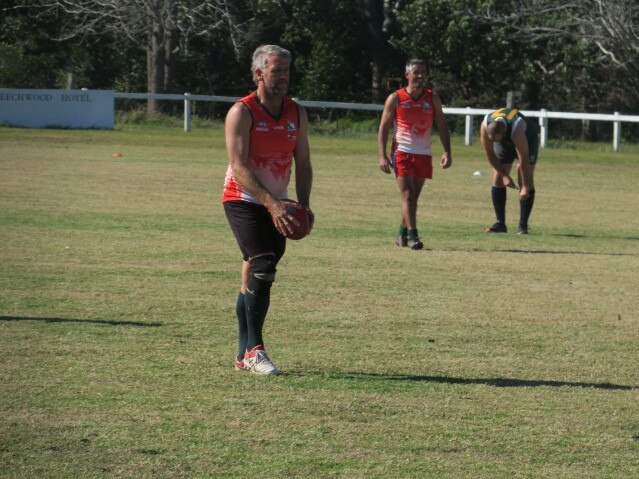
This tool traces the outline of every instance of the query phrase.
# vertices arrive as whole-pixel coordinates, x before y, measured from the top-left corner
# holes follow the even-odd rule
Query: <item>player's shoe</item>
[[[416,237],[410,241],[410,246],[412,250],[420,250],[424,248],[424,246],[419,237]]]
[[[244,360],[238,360],[235,356],[234,361],[234,366],[235,370],[240,371],[244,371],[248,370],[248,369],[245,364]]]
[[[277,374],[277,369],[268,356],[262,345],[257,345],[250,351],[246,352],[243,361],[245,368],[249,371],[259,375],[273,375]]]
[[[519,226],[517,233],[519,235],[527,235],[528,233],[528,227],[526,226]]]
[[[507,228],[505,224],[500,222],[496,222],[495,224],[490,227],[486,228],[485,231],[487,233],[505,233],[507,232]]]
[[[407,247],[408,245],[408,240],[407,236],[405,236],[401,235],[403,236],[398,236],[395,243],[397,247]]]

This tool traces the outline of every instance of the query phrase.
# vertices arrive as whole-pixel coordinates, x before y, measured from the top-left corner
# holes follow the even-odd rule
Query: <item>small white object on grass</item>
[[[478,170],[474,172],[473,175],[474,176],[483,176],[483,173],[480,171]]]

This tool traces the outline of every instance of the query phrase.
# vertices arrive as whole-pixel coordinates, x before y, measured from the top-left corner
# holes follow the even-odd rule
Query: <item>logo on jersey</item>
[[[508,110],[510,109],[504,108],[502,108],[495,111],[491,114],[491,118],[495,119],[500,118],[506,117],[508,120],[512,120],[518,114],[519,110],[515,108]]]
[[[258,120],[256,127],[256,131],[268,132],[268,124],[266,121],[262,120],[260,120],[259,122]]]
[[[421,124],[416,124],[412,126],[411,131],[418,137],[425,137],[426,133],[429,131],[430,127],[426,124],[420,123]]]
[[[422,104],[422,109],[425,110],[429,110],[431,106],[429,102],[425,101]]]
[[[276,155],[271,155],[267,156],[256,156],[253,158],[257,167],[262,170],[268,170],[271,174],[272,178],[279,180],[286,179],[289,173],[292,162],[291,158],[285,155],[279,157]]]
[[[292,132],[297,131],[297,129],[295,123],[291,120],[287,120],[287,130],[288,132]]]

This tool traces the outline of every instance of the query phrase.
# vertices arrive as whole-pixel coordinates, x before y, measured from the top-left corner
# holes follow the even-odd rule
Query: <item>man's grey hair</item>
[[[405,69],[405,73],[408,73],[414,65],[421,65],[427,68],[427,65],[425,60],[418,58],[411,58],[406,62]]]
[[[252,59],[252,65],[251,69],[254,82],[257,86],[259,82],[256,73],[256,69],[264,70],[268,63],[269,57],[274,56],[282,56],[287,58],[290,64],[292,60],[291,52],[277,45],[261,45],[254,51]]]
[[[496,134],[501,135],[505,133],[507,129],[507,125],[506,120],[502,117],[497,117],[494,121],[489,124],[486,128],[487,133],[491,136]]]

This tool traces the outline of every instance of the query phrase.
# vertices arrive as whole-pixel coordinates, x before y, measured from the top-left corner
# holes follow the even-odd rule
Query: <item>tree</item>
[[[447,106],[474,106],[497,105],[505,103],[505,92],[512,90],[521,90],[525,81],[530,77],[532,61],[527,61],[533,54],[529,45],[511,42],[505,34],[486,24],[476,21],[466,10],[477,4],[479,0],[414,0],[397,18],[402,31],[390,40],[402,53],[404,57],[422,57],[428,62],[431,80]]]
[[[118,49],[106,38],[87,36],[81,42],[73,41],[52,41],[51,38],[60,35],[60,15],[37,15],[33,9],[15,8],[19,0],[4,0],[0,9],[0,87],[20,88],[62,88],[70,84],[71,76],[76,83],[83,86],[90,85],[94,88],[112,88],[116,76],[125,66],[130,66],[132,61],[128,56],[129,51],[125,46]]]
[[[585,42],[591,44],[599,54],[597,59],[600,67],[612,72],[614,77],[623,76],[623,90],[632,94],[635,100],[639,100],[639,2],[635,0],[514,0],[507,2],[493,0],[488,2],[485,7],[474,14],[475,18],[501,29],[513,37],[521,40],[537,42],[552,38],[560,37],[568,40]]]
[[[367,24],[369,35],[369,45],[372,52],[371,67],[371,84],[373,100],[377,102],[384,102],[383,80],[385,76],[393,67],[389,68],[390,58],[395,51],[389,41],[393,34],[397,34],[399,26],[397,20],[397,15],[401,13],[407,1],[397,0],[363,0],[363,9]]]
[[[370,102],[370,59],[367,51],[366,34],[366,26],[359,5],[355,2],[346,2],[342,0],[287,0],[287,21],[281,37],[282,44],[291,50],[295,57],[294,68],[301,73],[294,78],[296,94],[305,99],[320,100],[355,101]]]
[[[82,38],[88,35],[107,36],[117,41],[123,37],[130,40],[143,49],[146,54],[147,88],[149,93],[165,93],[172,89],[176,56],[187,48],[188,42],[195,37],[202,37],[221,30],[228,32],[227,43],[239,57],[255,7],[255,0],[23,0],[22,5],[38,5],[41,14],[62,13],[64,22],[61,33],[56,39]],[[150,115],[161,111],[161,103],[149,99],[148,108]]]

